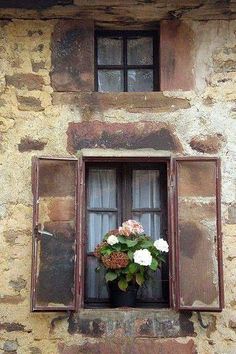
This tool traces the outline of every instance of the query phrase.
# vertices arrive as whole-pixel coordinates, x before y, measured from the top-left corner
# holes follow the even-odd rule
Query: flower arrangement
[[[100,244],[96,246],[94,254],[99,260],[106,270],[105,278],[107,282],[117,281],[118,286],[122,291],[126,291],[129,284],[133,284],[137,283],[140,287],[150,275],[150,271],[156,271],[157,269],[165,259],[163,253],[168,252],[169,250],[168,244],[165,240],[161,239],[154,241],[149,236],[145,234],[142,225],[138,222],[134,220],[130,220],[123,222],[122,226],[107,233]]]

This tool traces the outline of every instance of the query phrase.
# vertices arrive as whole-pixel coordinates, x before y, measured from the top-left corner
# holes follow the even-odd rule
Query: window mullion
[[[123,57],[124,73],[123,71],[124,79],[124,92],[127,92],[128,90],[127,73],[127,37],[124,33],[123,40]]]

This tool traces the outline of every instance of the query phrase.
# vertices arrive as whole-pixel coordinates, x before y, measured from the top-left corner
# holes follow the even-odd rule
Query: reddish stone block
[[[181,343],[176,340],[170,340],[162,341],[154,339],[147,339],[142,338],[134,340],[134,344],[130,354],[148,354],[146,353],[155,354],[195,354],[197,353],[195,347],[194,343],[192,339],[187,342],[188,343]]]
[[[55,91],[93,91],[94,87],[94,33],[93,22],[76,20],[60,20],[56,24],[52,38],[52,63],[53,69],[51,76],[52,85]]]
[[[43,150],[45,146],[47,143],[44,141],[40,140],[36,140],[29,137],[25,137],[27,138],[21,138],[21,140],[19,144],[18,145],[18,150],[21,152],[28,152],[34,150]]]
[[[220,134],[216,134],[218,135],[209,135],[202,137],[195,137],[191,139],[190,144],[191,148],[194,150],[205,153],[217,153],[220,149],[222,145],[223,139],[222,135]]]
[[[93,122],[70,123],[67,131],[68,139],[68,151],[73,153],[84,148],[96,148],[127,149],[132,149],[148,148],[158,150],[182,151],[181,145],[178,139],[174,133],[172,127],[167,124],[153,122],[125,123],[106,123],[99,121],[91,121]]]
[[[8,75],[6,75],[6,81],[7,85],[11,85],[18,89],[23,89],[25,88],[29,90],[42,90],[44,83],[44,81],[42,77],[38,75],[29,73],[27,74],[14,74],[10,76]]]
[[[192,90],[194,87],[194,78],[193,74],[194,64],[194,34],[190,27],[187,24],[177,20],[165,20],[160,23],[160,91],[183,90]]]

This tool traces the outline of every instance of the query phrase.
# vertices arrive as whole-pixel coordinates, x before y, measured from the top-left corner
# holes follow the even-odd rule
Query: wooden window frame
[[[98,209],[88,208],[87,202],[88,189],[88,185],[86,182],[85,191],[86,221],[86,228],[88,224],[88,211],[109,211],[117,213],[117,222],[119,226],[125,220],[131,219],[134,212],[148,212],[152,213],[155,212],[162,216],[160,227],[161,237],[166,238],[168,234],[167,231],[168,227],[167,222],[168,218],[167,207],[167,194],[168,190],[167,185],[167,177],[166,173],[167,167],[166,163],[154,162],[144,162],[140,163],[136,162],[129,163],[114,160],[113,163],[86,163],[85,170],[86,168],[86,180],[88,182],[89,170],[94,168],[103,169],[110,169],[115,170],[116,176],[116,180],[117,192],[116,196],[117,200],[117,206],[116,210],[109,210],[101,208]],[[160,171],[160,208],[132,208],[132,194],[131,190],[132,182],[132,172],[139,169],[144,170],[156,170]],[[167,267],[162,268],[162,275],[168,279],[168,284],[166,284],[162,276],[163,295],[165,291],[167,293],[156,301],[153,300],[145,301],[145,298],[137,301],[137,307],[158,308],[169,308],[169,276],[168,271],[169,264],[167,256]],[[86,297],[86,290],[84,300],[86,308],[97,308],[101,307],[105,308],[108,307],[108,299],[99,299],[94,298],[94,301]],[[93,252],[87,252],[85,248],[85,268],[87,268],[87,258],[92,256]],[[85,288],[86,289],[86,274],[85,276]],[[88,233],[85,229],[86,236],[88,237]],[[122,199],[121,196],[125,196]]]
[[[149,92],[160,91],[159,68],[159,52],[160,54],[159,45],[159,27],[154,31],[141,30],[137,31],[123,31],[97,30],[95,32],[95,43],[94,66],[94,83],[95,91],[100,92],[98,89],[98,70],[121,70],[123,74],[123,79],[124,79],[122,92],[132,92],[128,90],[128,70],[137,69],[149,69],[153,71],[153,90]],[[151,37],[153,40],[153,64],[149,65],[127,65],[127,39],[134,37],[134,36],[147,37]],[[123,63],[120,65],[98,65],[98,46],[97,42],[98,38],[105,37],[115,37],[113,36],[122,37],[123,51],[122,59]],[[113,92],[112,90],[108,92]]]

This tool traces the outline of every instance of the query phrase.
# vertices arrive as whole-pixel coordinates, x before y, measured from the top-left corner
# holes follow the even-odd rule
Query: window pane
[[[106,38],[100,37],[97,42],[98,48],[97,46],[98,52],[98,64],[101,65],[121,65],[122,63],[122,39],[118,37],[110,38],[112,37]]]
[[[132,198],[133,208],[160,208],[160,187],[159,174],[159,170],[134,170],[132,180]]]
[[[108,231],[116,228],[117,226],[117,214],[116,212],[110,213],[112,212],[101,212],[99,213],[89,212],[88,221],[88,244],[87,248],[88,252],[93,252],[97,244],[100,243],[103,237]]]
[[[151,37],[140,37],[142,38],[128,39],[127,44],[127,57],[128,65],[152,65],[153,63],[153,38]]]
[[[153,91],[153,70],[145,69],[141,69],[137,70],[128,70],[128,91],[131,92],[140,92]]]
[[[86,282],[86,298],[97,299],[102,299],[100,298],[106,299],[108,298],[108,294],[107,287],[105,280],[105,270],[101,266],[99,270],[96,270],[99,264],[98,260],[94,257],[92,256],[87,258],[87,263],[86,267],[87,271]]]
[[[147,213],[135,212],[132,214],[132,218],[135,220],[139,221],[142,225],[146,234],[147,234],[154,240],[156,240],[160,238],[160,215],[157,213]]]
[[[140,286],[137,296],[138,300],[148,301],[149,300],[155,301],[161,298],[163,294],[162,287],[162,282],[163,284],[161,270],[157,269],[158,270],[154,273],[150,273],[150,280],[149,278],[141,288]]]
[[[93,169],[89,169],[88,196],[88,206],[91,208],[116,208],[116,171],[111,169],[98,169],[100,170]]]
[[[123,72],[120,70],[98,70],[98,91],[101,92],[119,92],[123,91]]]

